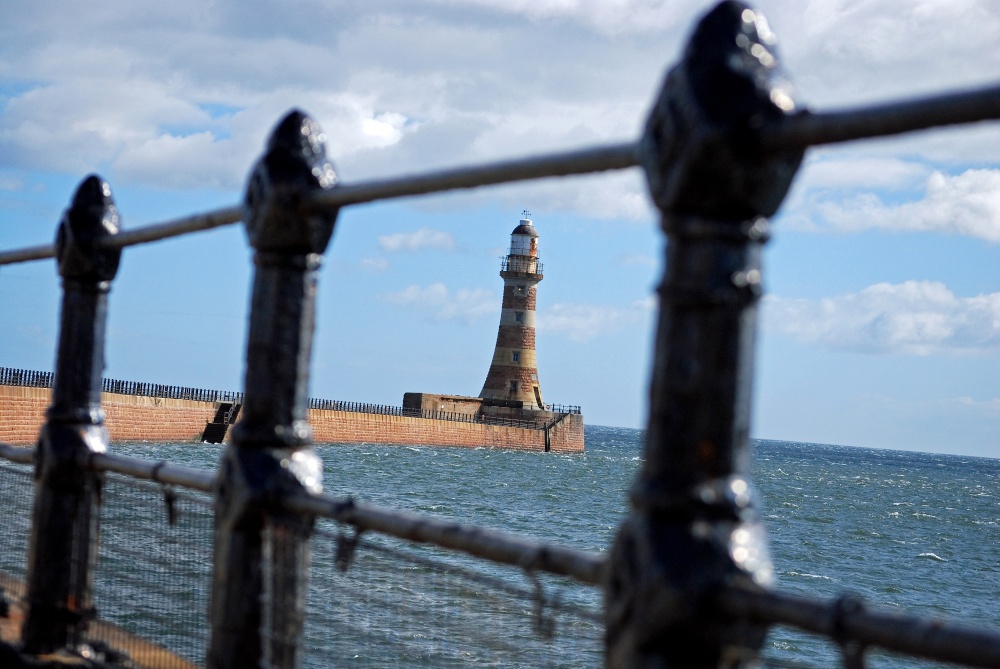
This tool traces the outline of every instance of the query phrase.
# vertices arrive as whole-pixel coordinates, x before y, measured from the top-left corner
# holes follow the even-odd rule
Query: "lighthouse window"
[[[515,311],[515,321],[518,323],[523,323],[524,321],[524,312],[517,311],[516,313]]]
[[[513,352],[512,353],[512,361],[515,362],[520,362],[520,352],[516,351],[515,351]]]
[[[522,285],[518,285],[517,287],[516,285],[516,293],[519,295],[524,295],[526,291],[526,287]]]
[[[518,381],[514,380],[512,380],[508,383],[510,383],[510,391],[514,392],[518,391],[518,387],[519,385]]]

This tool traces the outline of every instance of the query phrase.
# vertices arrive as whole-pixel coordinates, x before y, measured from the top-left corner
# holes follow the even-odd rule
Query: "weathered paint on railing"
[[[780,204],[801,161],[802,150],[765,153],[746,140],[755,124],[782,119],[795,109],[792,99],[775,66],[777,59],[763,21],[739,3],[722,3],[698,23],[681,62],[671,70],[646,125],[642,155],[649,186],[668,240],[660,298],[644,463],[631,490],[632,512],[620,528],[613,548],[606,592],[607,667],[621,668],[650,666],[711,668],[757,657],[768,626],[725,617],[708,596],[724,584],[758,592],[772,584],[772,569],[762,528],[754,512],[748,477],[749,425],[756,305],[761,295],[761,248],[768,235],[767,219]]]
[[[92,612],[91,590],[98,534],[101,476],[79,466],[81,457],[106,451],[108,439],[101,402],[101,374],[104,363],[105,329],[110,285],[119,267],[120,251],[99,249],[97,240],[118,233],[118,214],[107,183],[93,175],[81,183],[59,226],[56,247],[63,292],[59,340],[51,407],[41,432],[36,463],[36,493],[32,519],[27,582],[28,613],[22,629],[23,650],[38,656],[77,646]]]
[[[312,515],[287,513],[280,504],[280,498],[304,491],[319,493],[322,483],[322,462],[310,447],[311,431],[307,421],[309,368],[311,355],[318,269],[334,228],[336,212],[306,213],[300,204],[308,194],[333,187],[337,180],[325,153],[325,138],[313,120],[294,110],[278,125],[251,176],[246,196],[245,220],[255,264],[248,337],[243,418],[233,429],[232,440],[222,459],[216,491],[216,523],[214,573],[210,613],[211,634],[208,661],[209,669],[233,669],[256,666],[290,669],[299,666]]]

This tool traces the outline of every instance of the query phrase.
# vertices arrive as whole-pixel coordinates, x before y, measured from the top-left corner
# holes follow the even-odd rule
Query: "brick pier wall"
[[[489,447],[520,450],[545,451],[544,431],[502,426],[411,417],[322,410],[309,410],[309,420],[313,429],[313,438],[315,443],[366,443],[474,447]],[[583,420],[581,415],[570,415],[550,430],[550,447],[553,452],[579,452],[584,450]]]
[[[44,421],[44,413],[50,402],[51,391],[46,388],[0,386],[0,442],[18,445],[33,445],[37,440],[40,427]]]
[[[570,414],[549,430],[550,448],[552,452],[579,452],[584,450],[584,422],[582,414]]]
[[[536,451],[544,451],[544,431],[538,430],[410,417],[310,409],[309,420],[313,427],[313,438],[316,443],[366,443],[499,448]],[[111,441],[192,442],[199,440],[207,422],[215,416],[215,403],[103,393],[102,398]],[[21,445],[32,445],[36,442],[50,399],[50,389],[7,386],[0,386],[0,442]],[[583,416],[573,414],[567,416],[549,431],[550,449],[554,452],[578,452],[584,450]]]
[[[215,403],[209,402],[103,393],[102,402],[106,415],[106,424],[112,441],[145,441],[158,442],[195,441],[199,439],[207,423],[215,416]],[[0,441],[17,445],[33,445],[37,440],[46,410],[50,403],[51,389],[9,386],[0,386]]]

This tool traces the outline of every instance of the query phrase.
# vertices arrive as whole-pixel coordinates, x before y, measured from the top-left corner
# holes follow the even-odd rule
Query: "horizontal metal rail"
[[[319,207],[338,207],[380,200],[479,187],[549,177],[576,175],[627,168],[638,165],[637,143],[629,142],[586,149],[497,162],[479,166],[453,168],[417,175],[410,175],[355,184],[345,184],[320,194],[312,203]]]
[[[190,488],[206,492],[212,492],[216,475],[215,471],[203,470],[170,464],[165,461],[152,461],[126,456],[105,453],[88,455],[85,462],[80,463],[82,467],[97,471],[114,472],[140,479]]]
[[[1000,119],[1000,85],[980,89],[829,113],[804,112],[766,126],[759,131],[760,145],[765,151],[778,151],[903,133],[941,126]],[[452,168],[421,174],[340,185],[315,197],[307,206],[326,209],[382,200],[549,177],[576,175],[631,167],[639,164],[639,142],[626,142],[592,148],[496,162],[478,166]],[[235,223],[242,219],[242,206],[232,206],[122,232],[106,240],[107,248],[122,248]],[[54,257],[54,245],[48,244],[0,252],[0,266]]]
[[[958,663],[973,667],[1000,668],[1000,634],[966,627],[931,618],[864,610],[859,601],[848,597],[830,603],[777,592],[754,592],[732,587],[720,593],[718,603],[726,614],[747,621],[771,624],[783,624],[843,641],[852,641],[865,646],[876,646],[887,650],[938,661]]]
[[[972,123],[1000,118],[1000,84],[989,88],[944,94],[928,97],[835,112],[816,113],[804,112],[764,127],[760,132],[760,144],[767,151],[778,151],[892,135],[928,129],[939,126]]]
[[[453,168],[420,175],[404,176],[355,184],[342,184],[316,198],[309,206],[320,208],[336,208],[373,201],[549,177],[575,175],[625,168],[637,165],[637,146],[634,142],[497,162],[479,166]],[[232,206],[165,222],[153,224],[108,237],[104,245],[108,248],[122,248],[239,222],[244,214],[241,206]],[[0,252],[0,266],[54,257],[54,244]]]
[[[0,443],[0,458],[20,464],[33,464],[35,459],[35,452],[34,448],[19,447],[4,443]]]
[[[206,492],[212,492],[216,475],[214,471],[203,470],[170,464],[165,461],[153,461],[121,455],[92,453],[80,464],[84,468],[96,471],[105,471],[114,472],[140,479],[190,488]],[[0,458],[20,464],[34,464],[36,448],[20,447],[0,442]]]
[[[232,206],[225,208],[185,217],[161,223],[152,224],[131,230],[123,230],[110,239],[114,242],[108,247],[119,248],[151,242],[195,232],[202,231],[238,222],[242,219],[243,211],[241,206]],[[3,252],[0,252],[0,265],[17,263],[54,257],[55,249],[54,244],[49,244]]]
[[[411,541],[432,544],[499,563],[517,566],[527,570],[542,571],[570,577],[587,584],[597,585],[601,583],[606,561],[605,556],[599,553],[571,549],[531,540],[505,533],[438,519],[409,512],[383,508],[358,502],[351,499],[338,499],[322,495],[302,495],[284,500],[285,507],[295,512],[313,514],[353,525],[360,530],[369,530]]]

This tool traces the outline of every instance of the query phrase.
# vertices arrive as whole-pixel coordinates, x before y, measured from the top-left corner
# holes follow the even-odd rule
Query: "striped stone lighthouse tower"
[[[517,227],[512,231],[509,252],[502,260],[500,275],[504,281],[503,298],[499,328],[494,355],[484,386],[479,396],[484,399],[521,401],[524,409],[545,410],[539,383],[535,349],[535,316],[537,285],[543,278],[543,266],[538,257],[538,234],[525,210]]]

